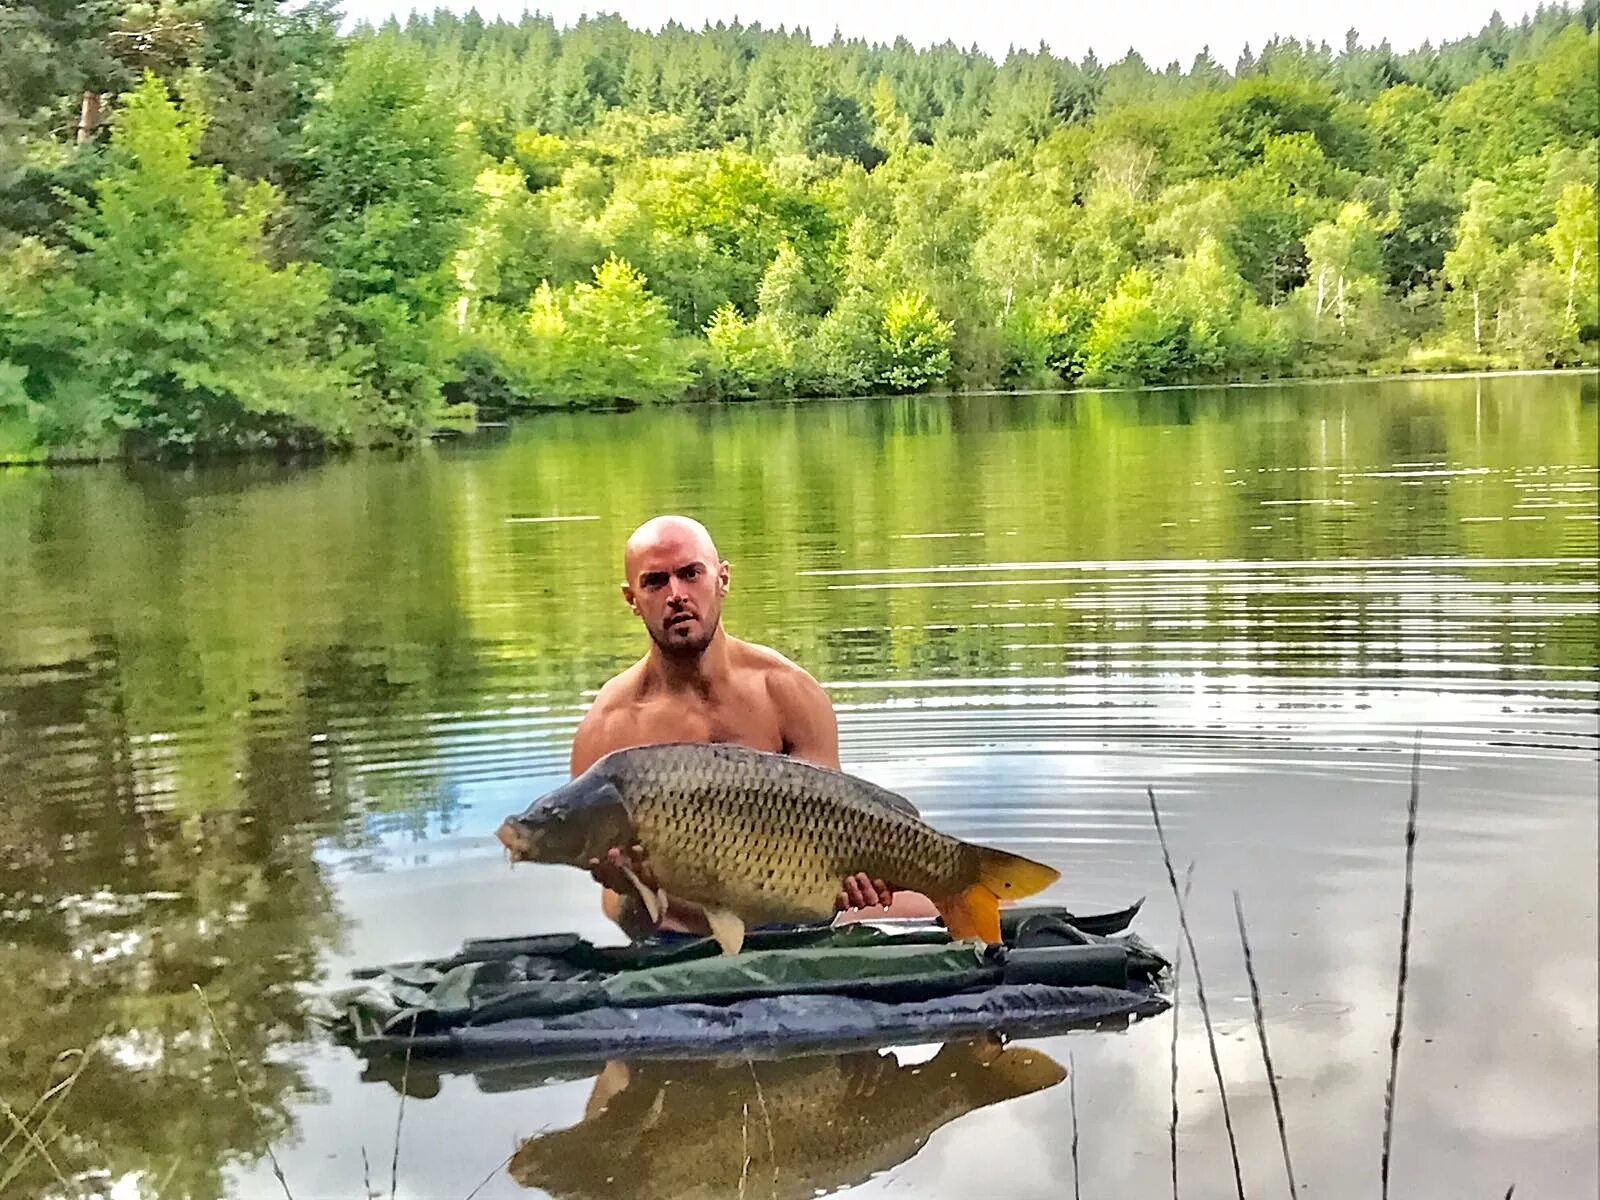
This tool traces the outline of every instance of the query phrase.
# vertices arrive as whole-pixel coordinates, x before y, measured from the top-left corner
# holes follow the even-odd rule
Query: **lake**
[[[687,511],[708,523],[733,568],[726,623],[810,668],[837,703],[845,768],[909,795],[938,826],[1049,861],[1064,874],[1042,898],[1090,912],[1147,900],[1134,929],[1170,955],[1182,941],[1145,791],[1155,790],[1179,874],[1193,862],[1190,915],[1249,1194],[1288,1194],[1235,922],[1233,890],[1245,908],[1298,1183],[1307,1196],[1377,1195],[1399,941],[1412,746],[1422,751],[1410,974],[1395,1109],[1392,1191],[1402,1197],[1592,1196],[1597,1185],[1596,760],[1600,747],[1597,380],[1593,374],[1058,395],[924,397],[543,416],[426,451],[319,463],[0,470],[0,1010],[0,1098],[24,1115],[91,1050],[78,1080],[28,1119],[44,1133],[0,1194],[278,1197],[269,1144],[294,1196],[444,1197],[538,1196],[506,1162],[521,1140],[558,1134],[567,1195],[729,1195],[749,1148],[727,1122],[759,1085],[801,1148],[762,1159],[747,1194],[804,1197],[855,1182],[827,1138],[854,1094],[860,1195],[1040,1197],[1168,1195],[1173,1016],[1015,1044],[1043,1074],[1007,1090],[958,1087],[971,1047],[918,1047],[792,1063],[618,1064],[630,1102],[581,1129],[595,1073],[414,1072],[402,1117],[397,1079],[318,1035],[311,999],[357,966],[451,953],[465,938],[565,929],[616,942],[579,871],[506,864],[494,827],[563,777],[571,731],[600,683],[640,653],[643,634],[617,595],[622,539],[653,512]],[[1177,1018],[1180,1196],[1236,1194],[1216,1085],[1187,963]],[[0,1133],[0,1179],[26,1142]]]

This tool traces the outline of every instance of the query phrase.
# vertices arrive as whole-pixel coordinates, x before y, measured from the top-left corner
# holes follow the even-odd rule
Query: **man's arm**
[[[791,663],[776,671],[768,677],[768,689],[778,712],[785,753],[830,769],[840,768],[837,721],[830,699],[822,687],[809,673]]]
[[[834,770],[840,769],[837,719],[827,693],[808,672],[786,660],[785,667],[769,676],[769,691],[779,712],[785,751],[788,755]],[[861,872],[844,880],[835,902],[840,913],[851,914],[891,906],[895,894],[891,885]]]
[[[574,735],[569,762],[569,774],[574,778],[581,774],[612,748],[605,745],[606,709],[600,696],[584,716]]]

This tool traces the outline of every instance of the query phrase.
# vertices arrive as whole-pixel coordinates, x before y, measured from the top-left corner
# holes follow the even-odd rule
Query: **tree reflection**
[[[318,954],[336,931],[328,883],[311,854],[311,834],[303,825],[313,791],[304,730],[286,737],[278,723],[251,716],[244,720],[237,808],[189,813],[157,801],[163,768],[128,731],[117,698],[115,652],[110,647],[96,662],[61,664],[50,681],[10,681],[0,693],[0,808],[6,813],[4,943],[0,945],[0,1003],[14,1016],[0,1035],[0,1098],[21,1112],[59,1076],[62,1049],[84,1048],[90,1058],[72,1091],[39,1134],[62,1173],[92,1185],[135,1175],[144,1194],[178,1197],[217,1196],[226,1162],[254,1154],[289,1131],[287,1103],[306,1088],[295,1066],[272,1058],[273,1047],[308,1032],[299,982],[314,976]],[[12,1185],[17,1196],[49,1195],[59,1186],[50,1162],[36,1152]],[[70,739],[73,793],[60,795],[61,756],[36,753],[51,740]],[[194,992],[201,986],[233,1048],[231,1062]],[[236,1067],[256,1105],[239,1091]],[[19,1138],[8,1153],[26,1154]]]

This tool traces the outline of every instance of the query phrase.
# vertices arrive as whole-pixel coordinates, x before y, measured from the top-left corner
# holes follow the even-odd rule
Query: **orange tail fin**
[[[1001,942],[999,905],[1002,898],[1009,901],[1025,897],[1043,889],[1059,878],[1058,870],[1025,858],[985,847],[979,847],[978,882],[953,896],[934,900],[951,936],[957,940],[977,937],[988,943]]]

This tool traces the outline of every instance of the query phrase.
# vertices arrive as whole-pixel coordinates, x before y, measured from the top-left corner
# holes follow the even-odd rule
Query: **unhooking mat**
[[[417,1055],[491,1055],[557,1059],[832,1047],[951,1037],[983,1031],[1033,1034],[1162,1011],[1166,960],[1127,929],[1140,905],[1119,912],[1081,917],[1056,907],[1020,906],[1002,913],[1002,943],[987,947],[951,940],[943,927],[924,923],[859,924],[751,931],[741,955],[723,956],[710,938],[654,938],[627,946],[598,947],[572,933],[469,941],[450,958],[357,971],[358,985],[331,994],[324,1018],[338,1037],[367,1052],[397,1050]]]

